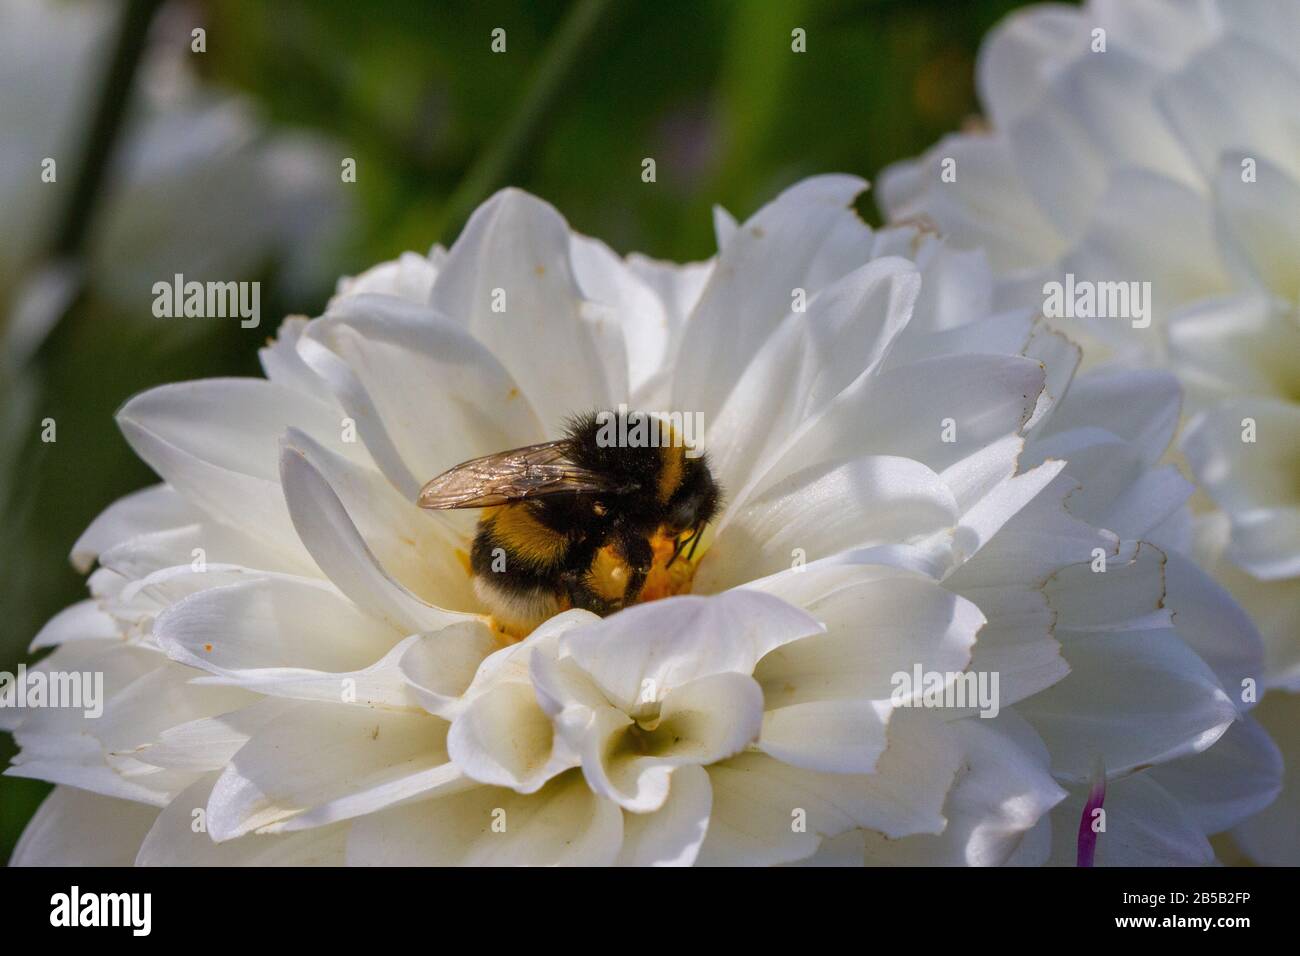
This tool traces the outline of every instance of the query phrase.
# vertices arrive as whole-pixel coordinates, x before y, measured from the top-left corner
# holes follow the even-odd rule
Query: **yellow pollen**
[[[688,560],[684,553],[679,554],[677,560],[669,568],[668,563],[672,556],[676,540],[659,534],[650,541],[656,555],[640,597],[642,603],[667,597],[690,593],[693,578],[701,554],[697,553],[695,560]],[[688,544],[683,551],[690,549]]]

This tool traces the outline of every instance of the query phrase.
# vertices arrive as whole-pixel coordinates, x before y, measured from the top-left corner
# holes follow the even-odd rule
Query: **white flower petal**
[[[1097,370],[1078,377],[1072,382],[1069,397],[1053,414],[1047,426],[1051,432],[1057,434],[1077,429],[1102,428],[1140,450],[1147,464],[1155,464],[1173,439],[1181,411],[1181,392],[1176,378],[1168,372],[1157,370],[1126,370]],[[1069,473],[1078,480],[1083,481],[1093,476],[1078,474],[1072,466]]]
[[[573,658],[553,659],[549,654],[535,654],[531,664],[538,699],[568,746],[556,752],[573,754],[580,760],[587,783],[596,792],[635,813],[658,811],[670,794],[672,768],[718,761],[741,751],[758,737],[764,707],[759,686],[748,674],[729,672],[715,673],[671,686],[664,693],[653,682],[642,686],[642,696],[621,709],[611,704]]]
[[[1246,286],[1253,285],[1293,302],[1300,298],[1300,271],[1291,252],[1300,245],[1300,184],[1284,171],[1263,157],[1256,158],[1256,179],[1243,183],[1242,169],[1246,153],[1230,152],[1223,156],[1214,184],[1216,224],[1225,261]]]
[[[562,741],[557,741],[555,728],[547,714],[538,703],[537,695],[529,683],[503,680],[473,698],[456,716],[448,736],[448,750],[452,760],[469,777],[481,783],[505,786],[523,793],[534,793],[559,773],[578,764],[578,759]]]
[[[961,755],[945,725],[914,713],[900,714],[890,727],[891,745],[873,775],[826,774],[793,767],[762,754],[748,753],[708,767],[714,795],[712,820],[697,862],[702,865],[760,865],[795,861],[813,854],[823,837],[835,837],[855,827],[877,829],[894,839],[920,832],[939,833],[945,828],[941,805],[958,769]]]
[[[1017,435],[1031,417],[1045,381],[1045,370],[1039,362],[1019,356],[969,355],[934,358],[886,370],[847,389],[833,403],[814,428],[805,433],[762,478],[766,484],[818,463],[843,460],[847,448],[859,454],[884,455],[915,459],[938,473],[1008,435]],[[953,441],[943,440],[950,419]]]
[[[471,579],[461,558],[469,552],[470,539],[453,531],[433,513],[419,508],[412,500],[403,498],[379,472],[350,462],[320,446],[308,436],[292,428],[285,433],[284,446],[303,456],[330,486],[378,562],[396,581],[425,601],[436,606],[461,609],[476,609],[480,604],[472,592]]]
[[[874,259],[820,291],[809,291],[805,311],[789,313],[762,345],[720,409],[708,422],[710,467],[724,488],[742,489],[746,477],[761,469],[760,463],[773,457],[801,430],[812,427],[831,401],[852,382],[873,373],[908,320],[921,283],[914,265],[901,257]],[[688,393],[676,396],[681,408],[692,407]]]
[[[254,379],[213,379],[161,386],[130,399],[117,413],[118,424],[136,452],[184,497],[216,519],[242,529],[271,546],[294,555],[302,553],[283,503],[276,466],[279,438],[290,424],[310,433],[345,455],[349,446],[340,440],[341,422],[336,412],[312,398],[273,383]],[[365,452],[351,451],[354,457]]]
[[[524,641],[502,647],[483,660],[469,687],[464,692],[464,699],[470,699],[501,682],[512,681],[527,683],[533,680],[532,659],[539,651],[554,657],[561,636],[572,629],[585,625],[598,623],[602,619],[593,613],[582,609],[570,609],[547,620],[533,630]]]
[[[1164,75],[1156,66],[1116,46],[1101,55],[1079,56],[1055,74],[1034,109],[1019,115],[1006,131],[1014,163],[1041,208],[1065,235],[1077,237],[1087,225],[1088,218],[1106,186],[1108,167],[1126,165],[1145,167],[1191,184],[1197,181],[1195,170],[1155,104],[1154,93]]]
[[[82,737],[57,742],[57,748],[44,752],[39,744],[30,744],[19,739],[23,750],[3,773],[8,776],[39,780],[70,787],[100,795],[162,808],[189,779],[178,785],[178,778],[170,777],[164,781],[151,780],[142,782],[127,779],[107,765],[101,746],[93,739]]]
[[[461,696],[467,691],[485,659],[501,649],[499,634],[480,621],[466,621],[451,625],[436,632],[419,635],[405,650],[400,662],[399,669],[417,697],[428,711],[450,720],[455,716]]]
[[[1300,98],[1300,72],[1293,63],[1242,36],[1226,35],[1189,59],[1180,71],[1165,83],[1157,99],[1206,180],[1212,179],[1222,153],[1248,144],[1255,155],[1283,165],[1293,176],[1300,173],[1300,127],[1275,118],[1292,115],[1293,106]]]
[[[546,435],[526,396],[488,348],[434,310],[385,296],[362,295],[344,298],[310,326],[300,349],[304,359],[326,379],[357,424],[357,433],[405,500],[413,501],[424,482],[461,462],[496,450],[518,447],[543,440]]]
[[[1077,282],[1149,281],[1152,327],[1135,329],[1132,322],[1113,317],[1060,319],[1054,321],[1068,332],[1083,329],[1122,353],[1144,354],[1148,360],[1159,360],[1163,347],[1161,334],[1171,310],[1193,299],[1218,294],[1228,289],[1228,277],[1219,260],[1212,214],[1203,191],[1148,169],[1124,167],[1113,171],[1083,235],[1061,264],[1060,273],[1073,273]],[[1141,373],[1132,382],[1141,385]]]
[[[1167,67],[1175,66],[1213,37],[1220,24],[1206,15],[1206,8],[1197,4],[1187,4],[1177,0],[1145,0],[1139,3],[1131,3],[1126,0],[1092,0],[1092,11],[1096,20],[1107,27],[1115,40],[1128,50]],[[1091,27],[1091,18],[1083,19]]]
[[[1300,866],[1300,740],[1300,694],[1276,691],[1267,694],[1252,715],[1277,742],[1282,752],[1284,771],[1282,792],[1271,805],[1237,827],[1233,832],[1234,839],[1257,864],[1272,866]]]
[[[348,846],[348,861],[350,865],[418,866],[604,866],[615,862],[622,842],[623,814],[616,805],[593,794],[576,771],[555,779],[536,795],[523,796],[501,788],[483,787],[374,814],[354,823]]]
[[[448,762],[445,746],[446,722],[431,716],[318,703],[303,703],[283,713],[275,722],[258,729],[234,757],[216,782],[208,808],[209,833],[220,843],[256,830],[296,828],[293,818],[302,817],[301,825],[315,826],[372,812],[420,794],[457,786],[459,774]]]
[[[595,336],[602,334],[582,315],[582,299],[570,262],[569,227],[552,206],[517,189],[504,189],[477,208],[452,248],[431,292],[430,303],[440,313],[461,318],[469,332],[492,351],[536,409],[547,435],[557,434],[567,416],[592,408],[610,408],[627,393],[626,360],[621,368],[607,368]]]
[[[708,773],[705,768],[697,766],[682,766],[673,770],[668,798],[658,811],[647,814],[625,813],[623,821],[623,843],[617,864],[623,866],[688,866],[694,863],[707,832],[712,804],[712,789]]]
[[[114,694],[106,704],[104,715],[93,724],[93,732],[104,748],[111,764],[115,763],[114,757],[134,757],[135,752],[154,742],[162,732],[180,723],[212,717],[247,706],[255,701],[255,696],[239,689],[216,687],[195,688],[190,683],[196,675],[194,669],[166,660]]]
[[[1138,624],[1159,627],[1167,626],[1172,618],[1165,610],[1165,589],[1164,572],[1167,558],[1163,552],[1145,543],[1125,545],[1120,555],[1108,558],[1104,571],[1093,571],[1094,564],[1077,564],[1061,569],[1048,584],[1047,593],[1052,606],[1057,613],[1057,630],[1068,634],[1127,630]]]
[[[1098,525],[1116,532],[1126,539],[1140,539],[1154,540],[1158,535],[1159,529],[1185,512],[1185,507],[1196,487],[1184,478],[1177,466],[1173,464],[1145,471],[1134,481],[1100,514],[1088,516]]]
[[[969,718],[949,724],[964,754],[964,764],[943,808],[948,822],[942,834],[924,834],[891,841],[874,832],[866,835],[865,850],[867,865],[992,866],[1007,864],[1029,831],[1066,795],[1047,772],[1048,754],[1041,741],[1023,721],[1008,710],[994,719]]]
[[[712,218],[716,245],[720,248],[730,243],[740,225],[735,218],[726,208],[719,204],[715,204],[712,208]]]
[[[1102,756],[1108,773],[1120,773],[1204,750],[1222,735],[1236,717],[1236,708],[1205,664],[1179,640],[1171,629],[1142,630],[1092,633],[1073,639],[1062,639],[1063,653],[1072,670],[1064,680],[1017,705],[1017,711],[1031,722],[1051,750],[1053,774],[1063,781],[1083,783],[1089,779],[1098,754]]]
[[[1248,613],[1264,642],[1264,680],[1261,687],[1300,691],[1300,642],[1295,641],[1294,610],[1300,604],[1300,580],[1264,581],[1255,578],[1226,560],[1225,551],[1229,533],[1229,522],[1226,515],[1220,512],[1204,516],[1197,524],[1195,552],[1198,561],[1225,586]],[[1214,650],[1203,655],[1211,665],[1218,668],[1221,651]],[[1237,681],[1228,681],[1224,686],[1236,697],[1242,685]]]
[[[712,261],[683,264],[654,259],[638,253],[631,253],[626,260],[627,268],[657,294],[670,334],[670,343],[674,344],[699,298],[713,267]],[[631,359],[635,364],[636,358],[632,355]]]
[[[922,285],[910,319],[896,340],[885,361],[888,367],[906,364],[937,355],[981,353],[996,354],[1022,354],[1035,325],[1033,311],[1025,308],[996,314],[992,303],[993,275],[983,249],[961,250],[929,234],[916,232],[913,227],[896,227],[880,236],[888,237],[894,232],[909,239],[908,249],[918,237],[922,243],[914,258],[921,272]]]
[[[26,739],[68,736],[93,738],[99,722],[85,716],[86,710],[93,710],[91,697],[97,697],[103,705],[140,678],[167,664],[166,658],[155,650],[119,641],[67,641],[37,663],[27,668],[29,689],[36,673],[44,675],[47,686],[52,674],[89,674],[95,679],[79,688],[68,687],[67,691],[75,704],[75,690],[80,689],[82,706],[50,706],[52,695],[48,690],[43,700],[31,695],[30,690],[24,707],[17,700],[17,681],[6,679],[3,690],[4,705],[0,710],[6,721],[5,727],[13,730],[20,744]],[[102,695],[97,687],[98,679],[96,675],[102,675]],[[21,753],[14,763],[24,759]]]
[[[71,605],[58,613],[43,625],[28,649],[33,651],[58,645],[68,641],[89,640],[109,640],[121,637],[117,624],[113,618],[100,609],[98,602],[91,600],[85,600]]]
[[[344,862],[348,827],[342,824],[320,827],[288,835],[250,834],[222,843],[214,842],[206,831],[206,809],[217,774],[213,773],[205,776],[175,798],[158,817],[140,845],[133,863],[137,866],[338,866]]]
[[[680,311],[672,323],[665,312],[665,304],[656,291],[630,262],[625,263],[604,243],[592,238],[575,234],[571,238],[571,262],[577,282],[587,298],[604,307],[592,310],[591,316],[599,322],[615,322],[623,334],[596,336],[597,344],[605,350],[605,363],[608,368],[621,363],[628,365],[628,386],[633,394],[644,388],[663,365],[675,332],[685,313]],[[672,295],[672,274],[665,271],[659,275]]]
[[[768,865],[802,860],[815,852],[823,837],[833,837],[851,830],[856,823],[852,810],[861,810],[861,797],[856,794],[863,778],[855,775],[816,774],[798,770],[762,754],[746,754],[707,769],[714,795],[708,832],[696,862],[706,866]]]
[[[712,422],[744,370],[773,329],[790,311],[795,288],[802,288],[809,294],[861,265],[869,256],[871,232],[851,207],[857,195],[867,188],[865,181],[852,176],[828,175],[809,178],[791,187],[740,226],[721,248],[714,268],[682,336],[674,364],[673,407],[704,413],[706,422]]]
[[[886,748],[886,725],[893,708],[887,701],[833,699],[800,703],[769,709],[764,713],[762,729],[757,748],[787,764],[828,773],[871,773]]]
[[[418,699],[400,671],[400,661],[411,645],[419,639],[419,635],[412,635],[396,645],[385,655],[368,666],[353,671],[333,672],[294,667],[208,669],[213,673],[192,679],[194,685],[204,687],[226,686],[240,688],[270,696],[358,705],[363,707],[411,710],[419,706]]]
[[[823,838],[816,851],[811,856],[775,865],[785,867],[812,868],[839,867],[862,867],[864,863],[867,831],[860,829],[854,829],[832,838]]]
[[[1249,0],[1243,3],[1223,3],[1216,6],[1216,13],[1230,29],[1249,37],[1256,42],[1271,46],[1284,56],[1295,57],[1295,49],[1292,39],[1300,33],[1300,10],[1288,0]]]
[[[397,259],[379,264],[355,276],[339,279],[336,295],[329,304],[331,308],[349,296],[371,294],[391,296],[411,303],[422,304],[427,302],[435,279],[445,259],[445,250],[436,245],[427,257],[414,252],[403,252]]]
[[[1032,586],[1000,585],[959,589],[959,593],[973,603],[987,618],[986,623],[980,628],[968,669],[973,673],[999,674],[998,695],[1000,707],[1008,707],[1058,682],[1070,671],[1054,634],[1055,615],[1043,590]]]
[[[101,553],[129,539],[141,534],[185,526],[199,520],[201,513],[172,488],[159,484],[138,491],[119,499],[99,514],[73,546],[71,556],[74,567],[83,574],[89,571]]]
[[[311,327],[309,321],[302,317],[289,317],[282,322],[273,341],[258,351],[259,360],[268,380],[291,389],[309,395],[327,405],[333,405],[335,400],[325,383],[303,360],[298,351],[298,344],[305,331]]]
[[[1241,397],[1221,403],[1189,425],[1182,446],[1204,490],[1233,517],[1229,559],[1259,578],[1270,579],[1293,577],[1300,571],[1300,513],[1300,487],[1294,480],[1296,461],[1300,459],[1300,406],[1273,399]],[[1258,438],[1254,443],[1242,441],[1246,420],[1253,420]]]
[[[1066,467],[1066,463],[1049,461],[1005,480],[992,489],[962,515],[953,539],[959,560],[966,560],[991,541],[1001,529],[1031,501],[1046,489]]]
[[[1267,295],[1247,293],[1210,299],[1191,304],[1171,317],[1169,333],[1172,355],[1181,364],[1184,380],[1191,392],[1201,398],[1219,398],[1232,393],[1286,395],[1293,382],[1300,378],[1300,324],[1292,320],[1281,303]]]
[[[721,591],[791,567],[794,559],[817,560],[849,549],[913,543],[948,530],[957,522],[958,508],[950,490],[929,467],[904,457],[870,456],[843,463],[812,465],[785,478],[756,497],[743,501],[723,519],[706,559],[701,562],[697,586],[706,591]]]
[[[158,808],[146,804],[111,798],[68,786],[58,786],[49,794],[28,823],[14,850],[8,865],[15,867],[36,866],[119,867],[132,865],[138,848],[159,814]]]
[[[758,736],[762,718],[762,695],[757,683],[745,674],[723,673],[704,677],[673,689],[662,700],[661,718],[653,730],[645,730],[611,709],[596,712],[593,728],[578,738],[569,721],[566,727],[572,746],[581,753],[583,774],[592,789],[635,814],[660,810],[671,792],[671,779],[676,767],[711,764],[740,752]]]
[[[1012,12],[991,31],[981,44],[976,71],[976,79],[981,101],[998,126],[1004,126],[1033,104],[1061,60],[1061,52],[1086,41],[1086,20],[1077,9],[1044,5],[1024,8]]]
[[[1148,775],[1174,797],[1206,834],[1220,833],[1272,805],[1282,788],[1283,774],[1282,755],[1264,728],[1250,717],[1243,717],[1232,724],[1220,739],[1207,751],[1150,768]]]
[[[395,645],[402,635],[384,622],[368,617],[327,583],[303,578],[267,578],[204,590],[170,607],[155,620],[154,635],[160,646],[175,659],[215,674],[288,668],[310,671],[341,672],[359,670],[377,661]]]
[[[1025,441],[1020,435],[1006,435],[943,470],[940,477],[950,490],[956,502],[959,513],[964,515],[987,496],[996,492],[1018,472]]]
[[[404,633],[436,630],[466,617],[426,604],[390,576],[379,563],[327,481],[302,453],[291,447],[285,447],[282,458],[283,494],[298,535],[320,568],[340,590],[365,611],[378,617]]]
[[[1252,706],[1243,693],[1247,680],[1253,681],[1256,688],[1265,686],[1264,667],[1264,646],[1258,630],[1244,609],[1233,600],[1231,594],[1188,558],[1177,553],[1168,553],[1165,568],[1166,602],[1173,612],[1173,622],[1180,636],[1213,670],[1225,690],[1238,701],[1239,707],[1244,710]]]
[[[774,648],[822,630],[810,615],[772,596],[751,591],[734,591],[710,597],[688,596],[672,598],[631,607],[597,623],[576,628],[561,637],[561,650],[586,671],[611,701],[633,712],[649,687],[652,700],[660,700],[674,688],[709,675],[730,672],[749,675],[760,658]]]
[[[1093,551],[1099,547],[1110,561],[1117,555],[1121,544],[1116,536],[1077,519],[1067,509],[1066,500],[1078,486],[1063,473],[1007,522],[995,537],[972,558],[955,570],[945,581],[947,586],[961,593],[970,588],[1010,586],[1042,585],[1064,565],[1093,560]]]
[[[672,688],[662,697],[659,719],[653,731],[647,731],[647,743],[655,759],[666,760],[676,766],[713,763],[739,752],[755,741],[758,736],[763,716],[762,688],[747,674],[721,673],[706,676]]]
[[[894,223],[916,220],[940,223],[945,233],[960,248],[983,248],[996,271],[1044,266],[1054,261],[1064,250],[1063,236],[1038,207],[1012,162],[1010,148],[1004,138],[985,135],[949,135],[940,141],[920,159],[895,164],[882,172],[877,184],[881,205]],[[942,181],[946,159],[954,161],[961,174],[952,182]]]
[[[928,671],[959,672],[966,668],[984,618],[977,606],[928,579],[887,568],[849,567],[791,573],[792,583],[802,588],[824,581],[823,589],[804,591],[806,611],[824,623],[826,631],[774,649],[755,668],[769,712],[794,705],[822,701],[889,701],[895,689],[894,676],[901,672],[911,675],[915,664]],[[810,738],[805,746],[816,748],[823,744]],[[863,725],[864,736],[871,732],[870,725]]]
[[[1210,866],[1214,861],[1214,853],[1202,830],[1173,796],[1146,774],[1134,774],[1127,777],[1108,781],[1104,803],[1106,830],[1096,837],[1095,866],[1126,867]],[[1050,865],[1076,866],[1078,834],[1088,787],[1074,789],[1052,812],[1052,848]]]
[[[162,731],[153,742],[135,751],[136,759],[166,769],[198,774],[222,769],[256,731],[272,723],[296,705],[290,700],[266,697],[238,710],[214,716],[178,723]]]

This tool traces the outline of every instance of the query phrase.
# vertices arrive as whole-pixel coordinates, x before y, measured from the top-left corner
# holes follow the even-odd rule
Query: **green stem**
[[[561,89],[579,54],[585,46],[610,5],[609,0],[575,0],[549,44],[527,87],[527,91],[515,111],[499,134],[473,163],[447,201],[438,220],[436,232],[448,243],[472,212],[495,187],[501,185],[524,153]]]
[[[150,24],[162,0],[132,0],[125,6],[111,60],[107,67],[90,127],[82,144],[82,155],[60,224],[54,238],[52,253],[55,258],[74,256],[80,253],[122,125],[137,69],[143,54]]]

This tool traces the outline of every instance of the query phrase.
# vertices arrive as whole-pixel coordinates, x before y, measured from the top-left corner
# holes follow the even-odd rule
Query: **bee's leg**
[[[560,581],[572,607],[589,611],[605,617],[618,609],[618,603],[605,598],[593,590],[588,580],[592,564],[596,556],[598,541],[588,540],[576,545],[567,556],[565,567],[560,576]]]
[[[602,616],[608,616],[621,606],[618,602],[608,600],[593,591],[586,582],[587,571],[583,569],[575,569],[562,573],[561,578],[572,607],[587,610]]]
[[[629,573],[623,596],[618,605],[627,606],[636,602],[645,584],[649,572],[653,564],[654,556],[653,548],[645,537],[637,534],[620,535],[616,542],[616,548],[628,567]]]
[[[694,559],[694,555],[698,545],[702,537],[704,529],[704,524],[699,524],[693,530],[690,539],[690,545],[686,560],[690,561]]]

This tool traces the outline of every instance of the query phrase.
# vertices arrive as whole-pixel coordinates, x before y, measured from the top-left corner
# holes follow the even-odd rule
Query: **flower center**
[[[677,595],[690,593],[694,574],[703,552],[687,559],[685,552],[678,554],[676,560],[672,560],[675,549],[675,540],[661,535],[656,535],[651,543],[655,554],[654,562],[640,597],[640,603]]]

